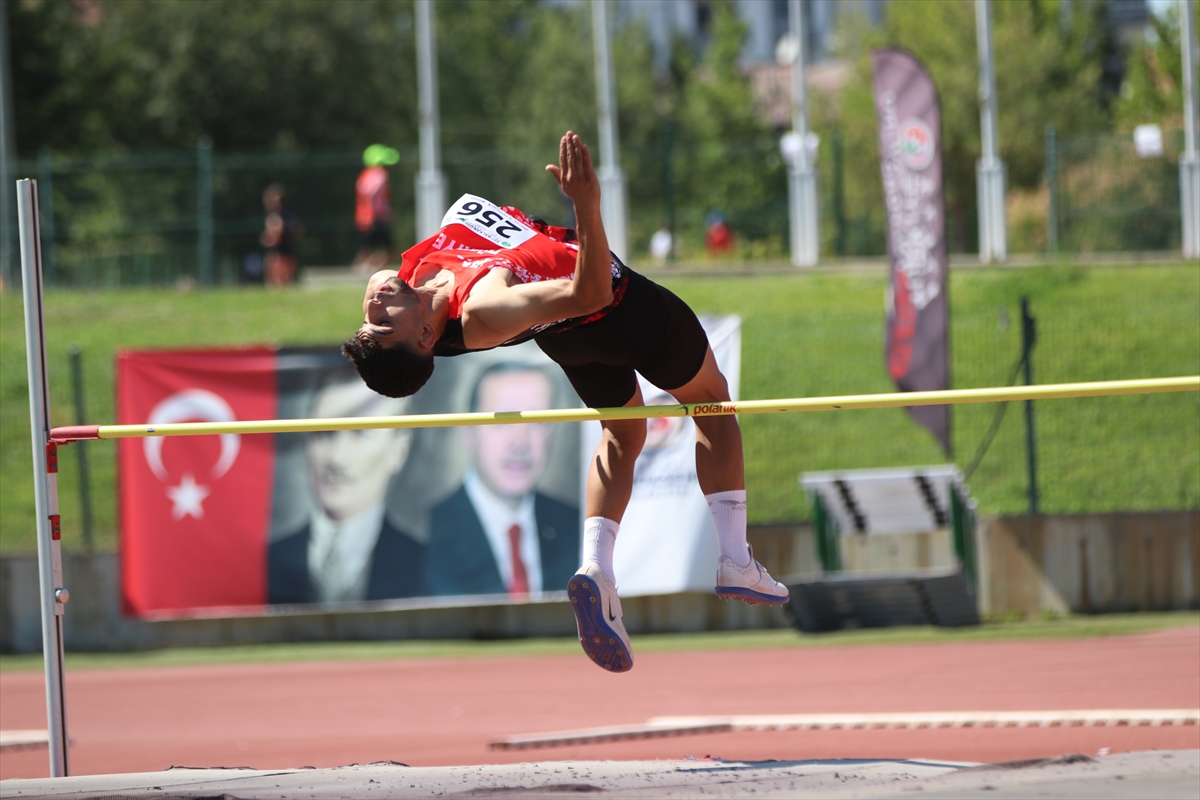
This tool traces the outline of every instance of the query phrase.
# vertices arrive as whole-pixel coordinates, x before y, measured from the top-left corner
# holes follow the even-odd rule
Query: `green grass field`
[[[1200,623],[1200,611],[1075,616],[1053,619],[987,622],[977,627],[957,629],[914,627],[844,631],[809,636],[790,629],[634,636],[633,642],[639,653],[790,648],[794,647],[935,644],[988,641],[1083,638],[1132,634]],[[279,663],[309,661],[579,655],[579,643],[572,637],[480,641],[426,640],[379,642],[328,642],[171,649],[130,653],[67,653],[65,659],[69,669],[176,666],[210,664]],[[0,670],[42,669],[41,654],[0,656]]]
[[[957,389],[1005,383],[1020,353],[1019,298],[1028,295],[1039,326],[1032,367],[1036,383],[1200,374],[1200,266],[1177,265],[958,270],[951,276],[952,383]],[[113,361],[116,350],[254,344],[333,345],[356,326],[361,289],[350,286],[270,292],[246,287],[190,292],[166,290],[53,290],[45,297],[53,423],[72,424],[74,418],[68,352],[75,343],[83,350],[89,423],[114,423]],[[772,398],[893,391],[881,359],[885,277],[881,274],[817,272],[790,275],[686,277],[655,274],[701,313],[738,313],[743,319],[741,398]],[[1049,513],[1200,507],[1200,393],[1037,402],[1036,423],[1042,511]],[[938,446],[900,409],[753,416],[744,418],[751,523],[803,521],[810,513],[796,480],[805,471],[946,463]],[[0,553],[28,552],[36,549],[21,296],[11,291],[0,298]],[[1020,513],[1026,509],[1023,409],[1014,403],[969,485],[982,514]],[[98,548],[115,546],[115,444],[93,441],[89,447]],[[61,450],[60,497],[65,547],[81,548],[77,444]],[[954,408],[955,463],[969,464],[998,408],[991,404]]]

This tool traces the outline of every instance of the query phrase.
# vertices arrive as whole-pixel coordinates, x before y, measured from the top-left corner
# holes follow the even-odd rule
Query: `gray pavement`
[[[1196,798],[1200,797],[1200,750],[1122,754],[1093,759],[1081,756],[987,765],[978,765],[926,760],[845,760],[734,762],[699,760],[636,762],[542,762],[529,764],[415,768],[393,763],[354,765],[330,769],[257,770],[232,768],[176,768],[164,772],[43,779],[11,779],[0,782],[0,798],[183,798],[236,798],[254,800],[352,798],[575,797],[583,793],[601,793],[610,798],[770,797],[891,798],[895,797],[952,798]]]

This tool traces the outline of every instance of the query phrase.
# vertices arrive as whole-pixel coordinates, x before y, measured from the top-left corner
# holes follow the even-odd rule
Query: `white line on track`
[[[611,726],[586,729],[502,737],[489,743],[492,749],[511,750],[738,731],[793,730],[884,729],[999,727],[1165,726],[1200,724],[1200,709],[1092,709],[1056,711],[973,711],[898,713],[655,717],[640,725]]]

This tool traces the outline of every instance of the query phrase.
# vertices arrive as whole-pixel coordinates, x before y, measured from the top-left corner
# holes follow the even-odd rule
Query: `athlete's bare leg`
[[[589,467],[586,489],[586,517],[602,517],[619,523],[629,502],[632,491],[635,462],[646,440],[647,428],[645,420],[602,421],[603,432],[600,443]],[[625,406],[639,406],[644,404],[639,386]]]
[[[696,425],[696,465],[699,484],[705,494],[745,489],[743,448],[740,430],[735,415],[692,418]],[[685,385],[669,393],[681,403],[686,404],[727,402],[731,399],[726,380],[720,371],[710,347],[699,373]]]

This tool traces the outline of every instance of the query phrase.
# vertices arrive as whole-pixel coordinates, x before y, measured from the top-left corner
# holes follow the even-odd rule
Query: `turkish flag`
[[[223,607],[260,607],[266,603],[266,557],[275,459],[273,435],[222,435],[122,439],[118,446],[123,609],[128,616],[147,617]],[[117,424],[277,419],[277,351],[270,348],[228,350],[123,352],[117,356]]]

